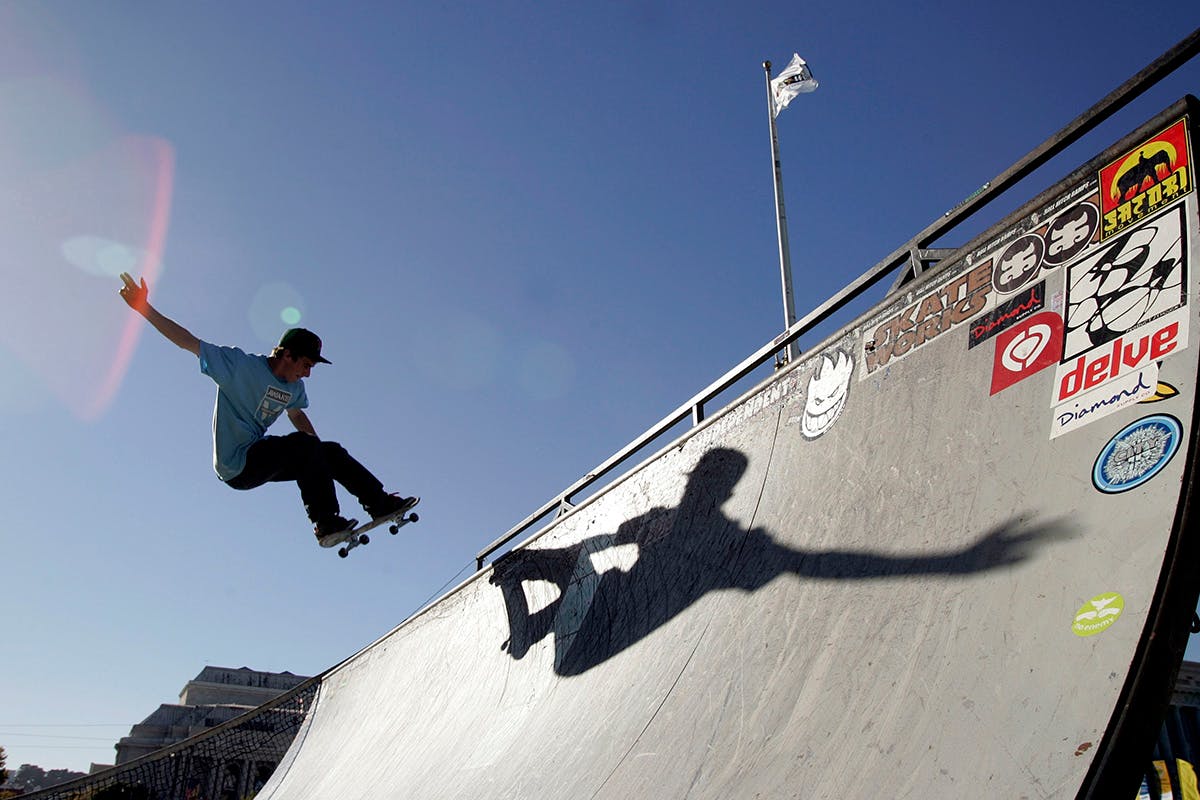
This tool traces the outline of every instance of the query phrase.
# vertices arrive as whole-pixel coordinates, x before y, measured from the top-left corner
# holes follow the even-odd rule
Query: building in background
[[[287,692],[309,679],[289,672],[276,673],[255,671],[245,667],[235,669],[207,666],[180,692],[179,704],[164,704],[142,721],[132,727],[130,733],[116,744],[116,764],[121,765],[159,749],[182,741],[207,729],[226,722]],[[99,765],[93,765],[93,773]]]
[[[60,770],[48,772],[30,764],[10,772],[10,780],[1,790],[19,791],[32,798],[78,798],[111,791],[111,796],[206,797],[216,800],[237,800],[253,796],[271,775],[298,732],[316,694],[317,682],[288,672],[274,673],[238,668],[207,667],[183,688],[177,704],[163,705],[138,724],[115,745],[117,768],[93,764],[89,776]],[[157,751],[159,757],[137,760]],[[193,736],[201,737],[186,744],[179,744]]]

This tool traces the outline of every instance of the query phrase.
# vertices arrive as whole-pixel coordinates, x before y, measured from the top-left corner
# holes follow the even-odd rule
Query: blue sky
[[[159,3],[44,0],[0,4],[0,441],[3,445],[5,632],[0,651],[0,739],[10,763],[81,769],[113,759],[112,743],[208,664],[316,674],[371,642],[473,568],[474,553],[776,335],[782,326],[763,67],[801,52],[822,84],[781,114],[779,128],[799,313],[813,308],[1200,25],[1200,8],[1181,0],[979,3],[592,3]],[[292,318],[320,333],[331,361],[308,380],[309,415],[322,437],[341,441],[395,490],[422,495],[423,521],[344,560],[316,547],[293,485],[237,493],[218,483],[209,464],[213,387],[192,358],[131,317],[116,295],[120,270],[152,275],[151,302],[203,339],[265,353]],[[1190,64],[1034,177],[989,215],[940,243],[954,247],[1185,93],[1200,91],[1200,63]]]

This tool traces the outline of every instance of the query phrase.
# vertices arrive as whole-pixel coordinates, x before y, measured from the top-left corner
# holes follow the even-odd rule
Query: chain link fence
[[[188,739],[132,761],[64,784],[20,796],[22,800],[248,800],[256,795],[277,767],[300,730],[317,694],[321,679],[314,678],[262,706]]]

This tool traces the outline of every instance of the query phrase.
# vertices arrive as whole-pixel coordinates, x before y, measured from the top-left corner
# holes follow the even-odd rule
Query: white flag
[[[798,54],[794,54],[790,63],[781,73],[770,82],[775,105],[774,113],[775,117],[799,94],[814,91],[818,86],[818,82],[813,76],[805,61]]]

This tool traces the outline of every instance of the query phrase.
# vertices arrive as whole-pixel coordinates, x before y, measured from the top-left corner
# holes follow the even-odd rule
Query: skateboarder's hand
[[[132,308],[142,314],[148,306],[148,287],[143,277],[140,281],[140,285],[134,282],[133,278],[127,273],[121,273],[120,277],[125,285],[118,291],[123,300]]]

